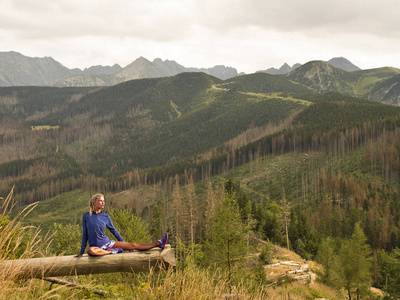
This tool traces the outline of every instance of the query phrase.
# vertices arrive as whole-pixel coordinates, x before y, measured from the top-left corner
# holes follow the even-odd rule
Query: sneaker
[[[158,242],[160,243],[159,248],[161,248],[163,250],[165,246],[168,239],[168,233],[166,233],[164,237],[160,240]]]
[[[105,249],[108,251],[112,251],[111,255],[112,254],[115,254],[123,252],[123,249],[121,248],[109,248],[109,247]]]

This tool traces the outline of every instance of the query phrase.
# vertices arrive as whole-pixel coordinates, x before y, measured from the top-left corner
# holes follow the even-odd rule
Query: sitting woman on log
[[[115,228],[110,217],[107,213],[101,212],[105,204],[104,195],[100,194],[95,194],[90,200],[89,205],[91,210],[83,215],[83,231],[81,251],[76,257],[82,256],[86,247],[87,242],[89,242],[89,246],[87,253],[92,256],[98,256],[123,252],[125,250],[146,250],[157,247],[164,249],[166,243],[168,239],[168,233],[160,240],[155,243],[145,244],[140,244],[125,242],[119,232]],[[118,241],[111,241],[104,233],[106,226]]]

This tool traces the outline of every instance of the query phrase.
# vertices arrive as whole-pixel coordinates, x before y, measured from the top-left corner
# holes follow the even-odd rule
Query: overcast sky
[[[279,68],[285,61],[290,65],[316,60],[328,60],[334,57],[344,57],[363,69],[385,66],[400,67],[400,0],[168,0],[0,0],[0,52],[17,51],[27,56],[38,57],[50,56],[69,68],[83,68],[95,65],[111,65],[117,63],[124,67],[142,55],[151,61],[157,58],[173,60],[186,67],[212,67],[218,64],[233,67],[240,72],[250,73],[272,67]]]

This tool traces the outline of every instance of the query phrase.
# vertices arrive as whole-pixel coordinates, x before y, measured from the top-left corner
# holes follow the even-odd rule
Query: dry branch
[[[117,297],[120,295],[99,289],[93,288],[88,286],[82,285],[65,280],[53,277],[46,277],[42,279],[45,280],[54,284],[64,285],[70,287],[84,290],[88,290],[96,294],[104,296],[112,296]]]

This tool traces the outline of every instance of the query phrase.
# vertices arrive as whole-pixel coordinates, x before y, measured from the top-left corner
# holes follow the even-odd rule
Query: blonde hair
[[[98,199],[102,197],[104,197],[104,195],[99,193],[94,195],[93,195],[91,199],[89,201],[89,213],[91,216],[94,210],[93,203],[93,202]]]

